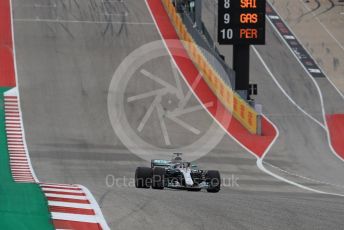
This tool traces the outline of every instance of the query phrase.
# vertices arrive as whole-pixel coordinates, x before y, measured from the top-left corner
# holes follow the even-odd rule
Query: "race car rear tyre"
[[[139,167],[136,169],[135,176],[135,187],[138,188],[150,188],[150,187],[152,180],[152,169],[147,167]]]
[[[152,188],[155,189],[164,189],[164,184],[165,172],[165,168],[160,167],[157,167],[153,168],[152,184]]]
[[[206,175],[206,179],[209,184],[209,189],[208,187],[207,192],[214,193],[216,193],[220,191],[221,184],[221,180],[219,171],[213,170],[209,170]]]

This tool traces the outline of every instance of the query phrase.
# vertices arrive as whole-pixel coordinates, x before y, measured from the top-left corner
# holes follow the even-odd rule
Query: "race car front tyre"
[[[209,189],[208,187],[207,192],[214,193],[216,193],[220,191],[221,181],[220,175],[219,171],[213,170],[209,170],[206,175],[206,179],[209,185]]]
[[[165,168],[160,167],[157,167],[153,168],[152,184],[152,188],[155,189],[164,189],[164,182],[165,172]]]
[[[138,188],[149,188],[152,182],[152,169],[147,167],[139,167],[136,169],[135,176],[135,187]]]

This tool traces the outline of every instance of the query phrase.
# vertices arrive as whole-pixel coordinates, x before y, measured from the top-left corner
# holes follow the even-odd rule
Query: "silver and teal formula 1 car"
[[[213,170],[200,170],[196,165],[189,162],[183,161],[181,157],[182,153],[175,153],[175,156],[170,160],[151,160],[151,167],[137,167],[135,174],[135,184],[136,188],[143,188],[164,189],[164,188],[185,189],[191,191],[200,191],[201,189],[205,189],[209,192],[216,193],[220,191],[221,184],[221,180],[219,171]]]

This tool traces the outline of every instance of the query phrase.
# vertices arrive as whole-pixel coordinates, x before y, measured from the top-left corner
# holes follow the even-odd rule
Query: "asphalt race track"
[[[251,71],[252,81],[259,84],[259,96],[255,99],[263,105],[263,112],[279,129],[279,137],[263,160],[263,165],[273,173],[301,186],[287,183],[260,170],[256,164],[256,158],[246,151],[219,128],[214,130],[221,139],[212,151],[197,161],[203,168],[220,170],[222,177],[232,181],[217,194],[169,190],[160,191],[150,190],[140,190],[121,180],[116,184],[112,179],[133,178],[136,167],[150,164],[133,153],[121,141],[112,126],[107,103],[110,83],[118,67],[129,54],[147,43],[160,40],[160,36],[144,0],[103,1],[98,0],[13,0],[14,30],[19,86],[26,136],[35,172],[41,181],[81,184],[89,188],[97,200],[111,229],[177,229],[202,229],[341,229],[344,209],[344,200],[342,196],[326,194],[331,193],[344,195],[344,164],[331,150],[325,129],[320,95],[315,84],[271,26],[267,23],[267,45],[251,49]],[[163,55],[148,61],[131,78],[125,91],[125,98],[160,89],[161,85],[144,75],[150,73],[169,83],[174,84],[174,68],[166,51],[161,51]],[[324,101],[324,109],[327,114],[344,113],[344,101],[326,79],[316,79]],[[139,135],[145,141],[160,147],[166,147],[166,137],[161,129],[158,115],[154,113],[146,123]],[[141,100],[129,102],[124,100],[124,113],[134,130],[138,127],[154,98],[146,98]],[[199,136],[176,122],[166,121],[171,144],[167,148],[174,148],[194,142]],[[215,123],[203,108],[184,116],[184,120],[204,134]],[[178,98],[167,93],[162,99],[163,109],[169,111],[178,105]],[[215,14],[210,5],[204,9],[204,21],[210,28]],[[225,47],[220,50],[225,54],[227,62],[231,62],[231,48]],[[192,95],[188,106],[200,108],[197,100]],[[188,88],[181,79],[181,87],[186,95]],[[322,194],[301,188],[302,186],[326,193]],[[116,96],[116,92],[109,92]]]

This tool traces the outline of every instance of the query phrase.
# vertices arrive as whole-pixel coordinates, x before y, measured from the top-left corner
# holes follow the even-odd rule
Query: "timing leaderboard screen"
[[[236,44],[241,45],[261,45],[265,44],[265,22],[266,4],[266,0],[219,0],[218,7],[218,40],[219,44],[234,45]]]

